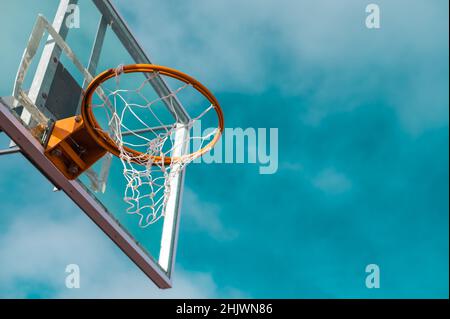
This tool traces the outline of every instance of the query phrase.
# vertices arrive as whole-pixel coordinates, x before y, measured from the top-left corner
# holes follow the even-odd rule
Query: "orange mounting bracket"
[[[52,162],[64,175],[67,179],[72,180],[76,178],[85,171],[108,152],[94,141],[87,131],[82,118],[80,115],[56,121],[53,128],[44,153]]]

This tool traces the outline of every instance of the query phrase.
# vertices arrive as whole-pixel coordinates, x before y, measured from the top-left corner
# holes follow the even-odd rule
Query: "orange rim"
[[[202,94],[213,106],[218,118],[218,129],[213,139],[204,147],[198,151],[178,157],[165,157],[150,155],[124,146],[124,150],[141,160],[134,159],[133,161],[138,164],[142,164],[142,161],[146,161],[150,160],[155,164],[161,164],[162,162],[167,165],[173,162],[182,162],[186,160],[191,160],[201,156],[212,149],[219,139],[224,129],[224,119],[222,110],[215,96],[202,84],[191,76],[177,70],[163,66],[147,64],[132,64],[123,66],[123,73],[145,73],[156,72],[162,75],[168,76],[183,82],[189,84]],[[83,97],[81,109],[81,114],[87,130],[89,134],[95,141],[98,144],[114,155],[120,158],[120,152],[115,142],[103,130],[98,123],[92,111],[92,97],[97,88],[103,83],[116,76],[116,69],[110,69],[103,72],[93,79],[93,80],[88,86]]]

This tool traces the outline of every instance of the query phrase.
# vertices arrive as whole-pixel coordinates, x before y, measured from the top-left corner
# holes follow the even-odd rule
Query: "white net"
[[[152,90],[152,82],[161,76],[159,73],[146,73],[140,84],[132,89],[119,88],[126,85],[130,82],[122,79],[130,74],[123,74],[120,66],[116,71],[114,87],[109,89],[105,82],[97,92],[101,97],[98,104],[93,103],[92,108],[102,131],[107,134],[115,143],[120,153],[119,157],[123,166],[123,175],[126,181],[124,200],[127,204],[127,213],[139,216],[139,227],[145,228],[155,223],[165,216],[167,207],[172,194],[172,186],[176,181],[186,164],[190,163],[195,157],[189,155],[203,148],[213,137],[217,133],[217,129],[204,134],[202,133],[194,135],[192,129],[196,122],[205,117],[215,106],[210,104],[201,109],[194,118],[181,114],[177,97],[183,91],[193,87],[184,83],[175,90],[166,95],[159,94]]]

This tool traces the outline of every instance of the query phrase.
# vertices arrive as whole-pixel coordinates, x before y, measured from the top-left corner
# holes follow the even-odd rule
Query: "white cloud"
[[[220,207],[208,201],[208,198],[199,199],[197,195],[189,188],[185,187],[183,197],[183,221],[187,227],[195,230],[199,230],[207,233],[208,235],[217,240],[231,240],[236,238],[237,234],[236,230],[231,229],[225,225],[223,223],[220,219]]]
[[[43,205],[34,207],[34,213],[27,210],[17,211],[16,218],[6,226],[6,231],[0,235],[0,297],[20,298],[39,294],[55,298],[213,298],[239,295],[239,290],[229,287],[218,287],[210,273],[193,272],[188,271],[177,265],[174,272],[174,289],[160,290],[118,249],[109,240],[83,213],[73,206],[69,208],[67,204],[54,202],[54,208]],[[81,289],[69,289],[65,287],[65,266],[72,263],[79,264],[81,276]],[[50,291],[39,291],[43,287],[49,287]],[[57,210],[58,206],[63,208]]]
[[[217,298],[219,294],[218,288],[210,274],[190,272],[178,269],[174,278],[175,284],[173,288],[164,290],[158,289],[143,275],[135,271],[131,271],[126,269],[115,269],[114,272],[108,271],[108,279],[103,276],[97,278],[90,274],[86,275],[82,273],[81,282],[81,289],[61,289],[55,298],[137,298],[141,299],[188,298]]]
[[[312,182],[315,187],[321,190],[326,193],[331,194],[338,194],[343,193],[351,189],[352,185],[351,181],[342,173],[338,172],[333,168],[329,168],[322,170],[319,174],[314,177]]]

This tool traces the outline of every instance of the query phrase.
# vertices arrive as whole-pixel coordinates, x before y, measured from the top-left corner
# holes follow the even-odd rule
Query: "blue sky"
[[[279,128],[279,169],[275,175],[260,175],[255,164],[192,165],[188,169],[173,290],[159,292],[140,272],[63,193],[52,193],[52,186],[20,155],[0,158],[0,297],[232,297],[347,298],[448,297],[448,176],[448,75],[448,2],[443,0],[423,1],[266,1],[115,1],[138,39],[156,63],[174,67],[196,76],[214,91],[225,112],[227,127]],[[5,75],[0,80],[0,95],[9,95],[20,57],[37,13],[53,16],[57,1],[1,3],[5,25],[13,25],[19,14],[27,18],[14,35],[6,29],[0,30],[0,38],[7,47],[0,62]],[[71,291],[64,286],[65,264],[78,263],[81,269],[81,289]],[[381,29],[371,31],[365,27],[365,6],[371,2],[379,4],[381,11]],[[365,266],[378,263],[381,271],[381,289],[365,288]]]

